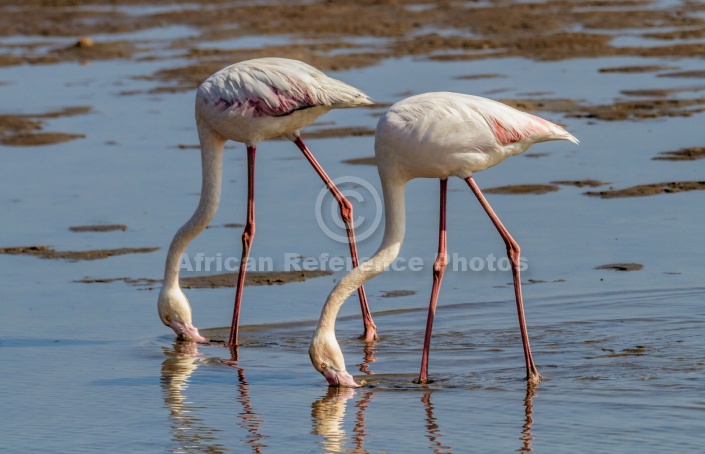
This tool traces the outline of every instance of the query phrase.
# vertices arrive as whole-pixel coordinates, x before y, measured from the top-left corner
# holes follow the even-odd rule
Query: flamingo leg
[[[523,306],[520,275],[520,248],[518,244],[511,236],[491,207],[474,180],[472,176],[465,178],[466,182],[488,215],[502,237],[505,243],[507,250],[507,254],[511,262],[513,281],[521,335],[524,351],[527,374],[527,381],[533,384],[537,384],[541,379],[532,357]]]
[[[438,254],[433,267],[433,283],[427,319],[420,373],[418,382],[424,384],[429,382],[428,377],[428,363],[433,323],[441,284],[448,260],[447,256],[446,239],[446,219],[447,179],[440,179],[440,209]]]
[[[237,347],[238,341],[239,317],[243,290],[245,282],[246,269],[251,247],[255,233],[255,215],[254,192],[255,162],[256,146],[247,146],[248,170],[248,191],[247,218],[245,227],[242,236],[242,252],[235,296],[233,315],[228,344],[231,348]]]
[[[354,268],[358,267],[359,261],[354,232],[353,215],[353,206],[341,193],[304,143],[300,136],[297,135],[294,142],[302,152],[306,158],[326,185],[338,203],[342,218],[345,224],[352,260],[352,264]],[[367,342],[377,340],[376,326],[373,321],[363,285],[357,289],[360,302],[364,326],[364,334],[359,337]]]

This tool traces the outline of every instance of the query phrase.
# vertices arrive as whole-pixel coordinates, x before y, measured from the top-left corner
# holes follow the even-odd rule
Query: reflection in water
[[[163,348],[164,352],[167,357],[162,363],[161,374],[161,385],[164,396],[164,401],[170,412],[172,437],[177,447],[170,451],[178,452],[205,451],[215,453],[231,451],[221,444],[216,443],[218,429],[206,426],[200,418],[196,417],[198,408],[188,401],[185,392],[188,387],[190,377],[200,364],[197,343],[176,341],[173,345],[173,349]],[[242,441],[251,447],[253,453],[259,454],[267,446],[261,442],[267,437],[261,433],[262,420],[253,409],[250,399],[249,386],[246,380],[244,370],[232,361],[228,364],[238,370],[238,395],[237,400],[242,406],[243,410],[239,413],[240,425],[249,435]]]
[[[452,447],[446,446],[441,442],[442,434],[436,421],[434,414],[434,408],[431,402],[431,395],[433,391],[429,390],[422,395],[421,400],[424,404],[426,412],[426,430],[427,428],[426,436],[431,443],[431,448],[435,454],[441,454],[452,453]]]
[[[242,404],[243,411],[238,414],[241,420],[240,426],[248,432],[248,435],[243,442],[250,445],[253,453],[260,454],[267,445],[262,442],[268,436],[261,434],[261,428],[263,421],[254,410],[251,404],[249,386],[246,380],[244,368],[235,366],[238,372],[238,387],[239,395],[236,399]]]
[[[536,390],[537,386],[527,383],[527,389],[524,401],[525,411],[525,420],[522,428],[522,435],[519,439],[523,441],[523,446],[517,451],[524,453],[532,451],[531,444],[534,438],[531,432],[533,421],[533,399],[536,395]]]
[[[329,387],[325,396],[312,403],[312,409],[311,413],[313,426],[313,433],[322,436],[321,445],[324,453],[338,453],[344,451],[344,447],[347,437],[343,425],[344,420],[346,403],[355,393],[354,389],[341,387]]]
[[[356,422],[353,430],[355,433],[354,441],[358,452],[363,452],[364,438],[367,434],[365,423],[365,414],[375,392],[376,391],[364,391],[358,403],[355,405],[358,410],[356,414]]]
[[[374,355],[376,343],[375,341],[370,341],[365,344],[364,351],[365,355],[364,355],[362,363],[357,364],[359,371],[369,375],[374,374],[369,368],[369,364],[370,364],[376,361],[376,357]]]
[[[172,438],[177,446],[172,452],[179,452],[197,450],[205,450],[216,453],[225,452],[225,447],[215,442],[217,429],[207,427],[201,419],[197,417],[196,407],[186,400],[185,392],[188,387],[189,378],[198,365],[198,352],[196,343],[176,341],[172,349],[164,348],[164,352],[167,357],[162,363],[161,372],[161,385],[165,403],[170,412]]]

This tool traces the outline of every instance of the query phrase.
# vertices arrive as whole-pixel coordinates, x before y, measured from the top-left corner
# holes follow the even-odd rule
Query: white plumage
[[[178,279],[180,258],[189,244],[208,224],[216,213],[220,199],[222,172],[222,158],[225,141],[230,140],[246,143],[248,159],[248,202],[247,221],[243,235],[243,251],[240,263],[246,263],[255,232],[254,205],[254,168],[256,147],[261,140],[283,137],[294,141],[339,203],[347,229],[353,263],[358,263],[352,223],[352,206],[343,196],[317,162],[301,139],[299,130],[330,110],[368,105],[373,103],[364,93],[300,61],[278,58],[262,58],[240,62],[227,67],[210,76],[198,89],[195,102],[196,121],[201,148],[202,166],[202,189],[198,207],[192,216],[176,234],[167,253],[163,286],[158,297],[158,309],[161,321],[173,329],[180,338],[197,341],[207,341],[193,325],[190,304],[180,288]],[[229,344],[236,345],[240,305],[245,274],[243,265],[238,277]],[[364,337],[369,340],[376,338],[376,332],[362,287],[359,291],[365,327]]]
[[[535,143],[553,140],[566,140],[577,144],[578,140],[559,126],[538,117],[485,98],[455,93],[441,92],[417,95],[394,104],[378,121],[375,139],[375,151],[384,197],[386,221],[383,242],[373,257],[350,272],[339,281],[327,298],[309,349],[310,358],[315,369],[322,373],[331,386],[358,386],[346,369],[343,355],[335,337],[335,319],[346,298],[358,287],[380,273],[392,263],[399,253],[405,233],[405,214],[404,189],[407,182],[414,178],[437,178],[441,180],[438,258],[433,266],[433,280],[419,382],[428,383],[428,360],[433,319],[441,282],[447,264],[446,243],[446,207],[447,177],[456,176],[465,180],[504,239],[512,266],[515,295],[526,363],[527,379],[534,384],[541,380],[531,354],[524,315],[521,291],[519,246],[508,233],[475,183],[472,174],[498,164],[508,157],[521,153]]]

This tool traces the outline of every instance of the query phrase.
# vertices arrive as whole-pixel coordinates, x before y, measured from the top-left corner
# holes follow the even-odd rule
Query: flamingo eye
[[[327,368],[327,364],[325,363],[321,363],[320,367],[321,369],[325,369]]]

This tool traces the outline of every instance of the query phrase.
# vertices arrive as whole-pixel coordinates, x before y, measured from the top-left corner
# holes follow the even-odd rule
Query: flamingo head
[[[198,342],[208,342],[208,339],[200,335],[199,331],[192,323],[191,307],[186,296],[179,287],[173,288],[163,287],[160,292],[157,305],[160,318],[163,323],[173,329],[179,340]]]
[[[309,354],[313,367],[323,375],[331,387],[340,387],[357,388],[361,386],[355,382],[351,374],[346,371],[344,359],[342,352],[333,333],[323,334],[317,330],[311,342],[309,350]]]

